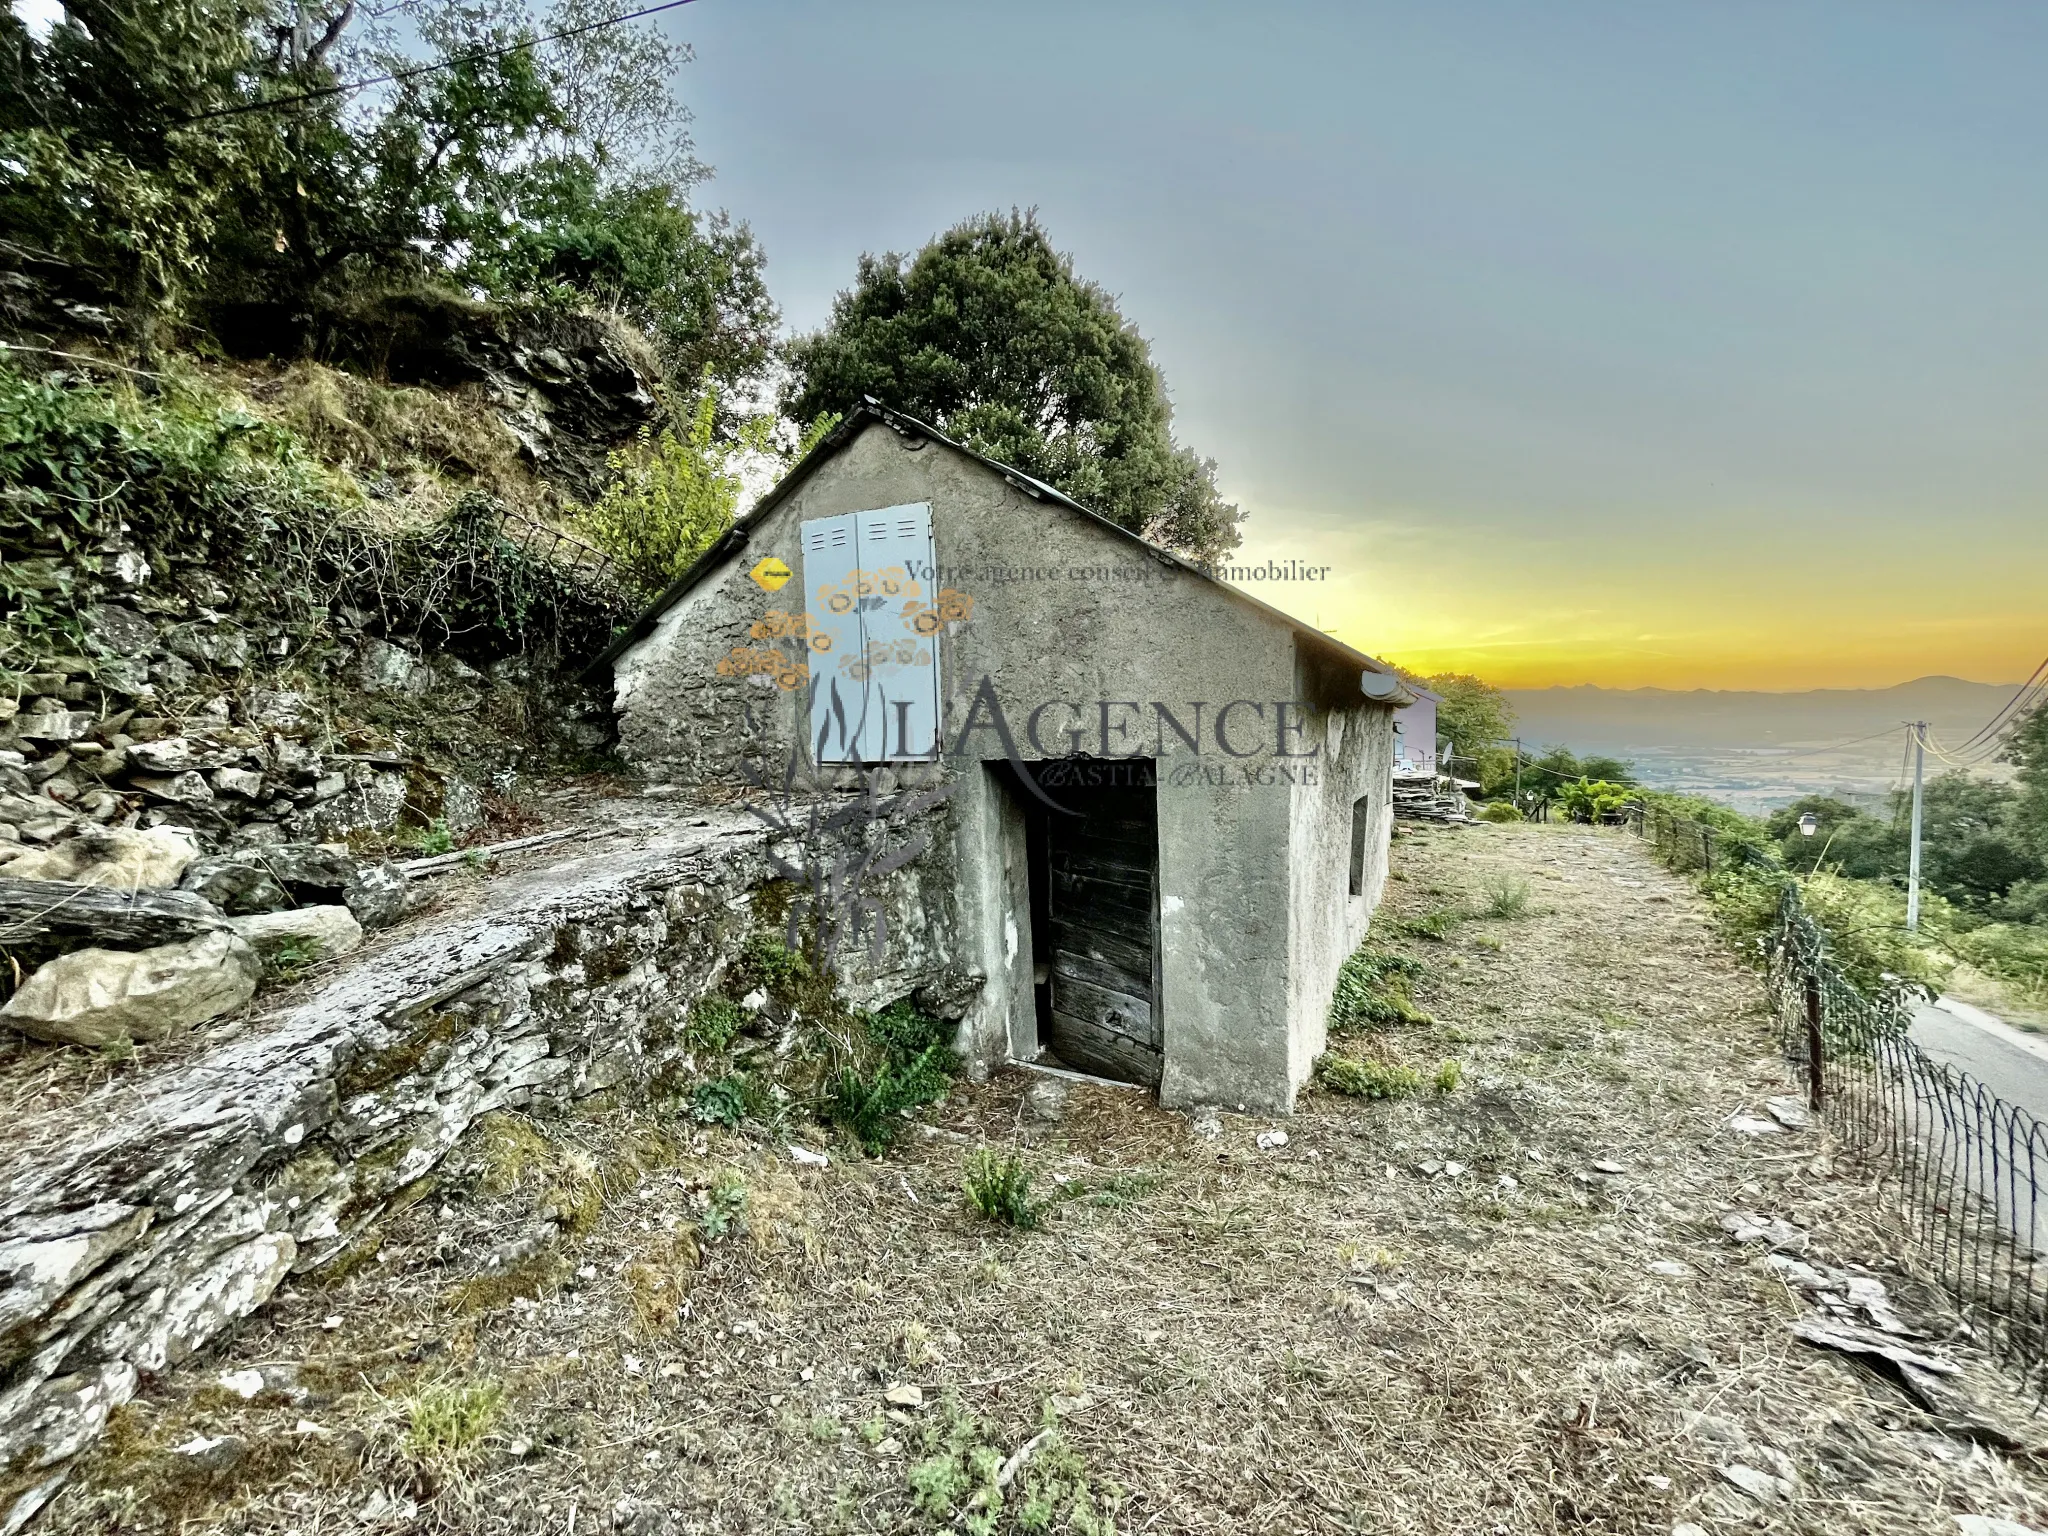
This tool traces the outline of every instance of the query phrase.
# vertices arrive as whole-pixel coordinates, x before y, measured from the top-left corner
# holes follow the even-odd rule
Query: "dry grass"
[[[1730,964],[1691,893],[1615,834],[1509,824],[1403,837],[1384,929],[1508,877],[1535,879],[1542,906],[1523,919],[1400,941],[1430,967],[1416,993],[1435,1021],[1373,1038],[1380,1060],[1462,1060],[1466,1080],[1452,1094],[1374,1103],[1308,1091],[1282,1150],[1256,1150],[1265,1121],[1226,1116],[1214,1141],[1135,1093],[1077,1087],[1056,1124],[1025,1114],[1022,1073],[963,1089],[935,1111],[931,1132],[880,1163],[836,1147],[827,1170],[716,1132],[676,1131],[623,1111],[476,1138],[441,1192],[393,1221],[376,1260],[333,1289],[288,1292],[211,1365],[189,1367],[136,1406],[47,1518],[49,1530],[355,1531],[375,1522],[446,1531],[1106,1531],[1477,1533],[1751,1531],[1952,1533],[1956,1511],[2040,1521],[2048,1502],[2035,1467],[1945,1436],[1890,1385],[1787,1335],[1801,1302],[1715,1223],[1734,1207],[1784,1216],[1813,1228],[1815,1258],[1868,1265],[1909,1299],[1912,1286],[1888,1270],[1882,1206],[1812,1138],[1740,1139],[1722,1128],[1730,1112],[1785,1087],[1767,1048],[1753,979]],[[1055,1203],[1041,1232],[1014,1231],[976,1218],[960,1193],[964,1165],[982,1145],[1014,1150]],[[420,1440],[410,1403],[465,1388],[491,1392],[490,1422],[451,1456]],[[223,1400],[216,1372],[289,1363],[312,1396]],[[177,1482],[172,1446],[229,1433],[248,1446],[237,1468]],[[477,1312],[459,1298],[489,1273],[540,1259],[559,1276]],[[1757,1505],[1717,1475],[1731,1460],[1798,1479],[1793,1502]],[[596,1200],[523,1259],[506,1257],[578,1177]]]
[[[261,411],[295,431],[321,461],[351,474],[389,517],[401,509],[414,522],[440,513],[463,484],[474,484],[518,506],[533,508],[548,497],[522,456],[519,441],[479,394],[383,384],[312,362],[301,362],[280,373],[245,370],[244,386]]]

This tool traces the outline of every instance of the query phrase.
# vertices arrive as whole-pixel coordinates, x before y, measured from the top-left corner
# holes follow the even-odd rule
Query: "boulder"
[[[296,896],[306,900],[318,895],[337,895],[357,878],[363,866],[346,848],[334,845],[299,842],[268,847],[245,855],[259,858],[263,867]]]
[[[99,604],[88,609],[86,617],[94,636],[105,650],[117,656],[132,657],[148,653],[156,643],[155,625],[131,608],[113,604]],[[147,571],[147,563],[138,556],[128,557],[140,561],[143,570]]]
[[[410,886],[406,876],[394,864],[365,867],[357,879],[348,886],[343,894],[347,906],[365,928],[379,928],[394,924],[404,917],[409,905]]]
[[[420,677],[420,660],[406,649],[381,639],[371,639],[364,642],[356,666],[356,682],[367,693],[415,693],[424,691],[421,684],[430,679],[431,673]]]
[[[211,903],[193,892],[121,888],[50,881],[18,881],[0,874],[0,945],[18,962],[28,966],[68,949],[83,947],[145,949],[188,940],[224,928],[222,913]]]
[[[0,1021],[33,1038],[98,1047],[121,1041],[153,1041],[244,1007],[253,996],[262,967],[255,950],[237,934],[222,929],[189,941],[136,952],[84,948],[50,961],[34,972],[0,1010]]]
[[[71,839],[17,856],[0,871],[9,879],[61,881],[133,890],[173,887],[198,857],[199,849],[188,831],[161,825],[145,831],[90,827]]]
[[[336,905],[295,908],[232,918],[228,926],[268,962],[282,953],[295,953],[298,958],[332,958],[357,949],[363,941],[363,929],[347,906]]]
[[[260,851],[245,850],[239,853],[202,858],[185,871],[181,884],[182,889],[196,893],[231,915],[267,913],[291,906],[292,896],[264,864]]]
[[[261,799],[265,786],[264,777],[259,771],[228,767],[214,770],[210,777],[212,786],[217,792],[235,795],[250,800]]]

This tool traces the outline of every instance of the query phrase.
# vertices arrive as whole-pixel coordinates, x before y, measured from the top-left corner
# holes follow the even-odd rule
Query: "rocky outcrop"
[[[439,1163],[478,1116],[502,1107],[538,1111],[602,1091],[643,1092],[659,1081],[686,1082],[693,1066],[680,1026],[689,1004],[717,984],[759,926],[753,904],[772,867],[759,818],[731,810],[690,821],[641,821],[620,845],[485,884],[481,907],[421,927],[290,1010],[253,1022],[200,1057],[154,1080],[117,1079],[95,1099],[12,1126],[14,1150],[0,1166],[0,1493],[14,1492],[19,1510],[48,1497],[71,1457],[148,1375],[176,1363],[265,1300],[286,1273],[316,1271],[355,1251],[383,1212],[426,1193]],[[911,866],[868,889],[891,920],[885,960],[850,955],[841,990],[853,1004],[871,1008],[921,991],[964,1000],[979,984],[948,964],[953,917]]]
[[[91,945],[122,949],[143,949],[199,937],[224,926],[220,909],[196,894],[176,891],[126,890],[49,881],[17,881],[0,876],[0,943],[18,962],[33,965],[62,952]]]
[[[324,322],[313,347],[324,360],[398,383],[479,388],[514,435],[536,471],[581,500],[593,500],[606,481],[606,454],[658,419],[659,366],[646,342],[630,329],[603,315],[536,306],[524,308],[484,303],[441,289],[420,289],[370,296]]]

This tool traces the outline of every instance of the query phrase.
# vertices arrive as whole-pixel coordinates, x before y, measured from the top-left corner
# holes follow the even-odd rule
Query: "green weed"
[[[1035,1230],[1043,1224],[1048,1202],[1032,1198],[1032,1175],[1016,1154],[999,1155],[993,1148],[979,1148],[969,1160],[962,1185],[970,1208],[983,1219],[1022,1230]]]
[[[1401,921],[1397,926],[1403,932],[1412,936],[1442,942],[1465,919],[1466,914],[1454,906],[1445,905],[1434,909],[1420,917]]]
[[[944,1098],[961,1063],[947,1041],[950,1027],[902,1001],[861,1020],[861,1032],[872,1064],[866,1069],[844,1067],[827,1085],[820,1106],[822,1117],[850,1132],[870,1156],[878,1156],[890,1148],[900,1133],[908,1111]]]
[[[424,827],[416,830],[402,839],[402,845],[410,849],[420,856],[435,856],[451,852],[453,848],[453,836],[445,820],[437,818]]]
[[[302,938],[289,938],[280,942],[265,958],[264,969],[269,979],[278,984],[290,984],[296,982],[323,958],[323,947],[316,942]]]
[[[790,949],[771,934],[756,931],[749,939],[734,969],[733,980],[736,989],[745,991],[757,986],[772,996],[782,1000],[787,1000],[800,984],[811,979],[812,969],[809,961],[801,952]]]
[[[684,1033],[686,1041],[695,1048],[713,1054],[725,1051],[741,1032],[748,1020],[748,1014],[739,1004],[724,996],[713,994],[701,998],[692,1006]]]
[[[1423,973],[1422,965],[1411,958],[1363,946],[1344,962],[1334,986],[1328,1027],[1334,1032],[1371,1024],[1429,1024],[1432,1018],[1415,1005],[1410,995],[1411,982]]]
[[[709,1193],[709,1202],[700,1219],[706,1239],[714,1241],[744,1229],[748,1192],[743,1177],[734,1170],[727,1169],[720,1174]]]
[[[1454,1092],[1461,1083],[1463,1075],[1462,1063],[1455,1059],[1447,1059],[1439,1064],[1432,1077],[1431,1084],[1435,1092],[1441,1095],[1448,1095]]]
[[[724,1077],[699,1083],[692,1092],[690,1103],[692,1116],[700,1123],[736,1128],[746,1116],[748,1100],[748,1087],[744,1074],[734,1073]]]
[[[402,1441],[406,1453],[417,1461],[444,1466],[467,1460],[496,1428],[504,1413],[505,1393],[501,1384],[489,1380],[467,1384],[443,1382],[427,1384],[403,1402],[407,1426]]]
[[[1318,1080],[1333,1091],[1351,1097],[1392,1100],[1412,1097],[1423,1089],[1423,1077],[1417,1069],[1403,1065],[1326,1054],[1317,1062],[1316,1073]]]

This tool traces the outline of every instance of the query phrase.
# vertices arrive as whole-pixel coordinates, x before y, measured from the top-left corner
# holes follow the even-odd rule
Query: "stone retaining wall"
[[[679,1027],[689,1001],[715,984],[754,927],[749,895],[768,878],[767,847],[756,819],[733,811],[487,884],[482,909],[433,923],[358,961],[309,1001],[251,1024],[203,1057],[150,1080],[127,1083],[68,1111],[4,1128],[0,1167],[0,1536],[18,1530],[62,1483],[65,1466],[147,1376],[175,1365],[267,1299],[284,1278],[332,1263],[379,1217],[408,1198],[478,1116],[497,1109],[559,1105],[606,1089],[641,1089],[667,1068],[688,1065]],[[892,937],[889,966],[848,986],[870,1006],[944,977],[945,932],[907,869],[894,902],[908,909]]]

